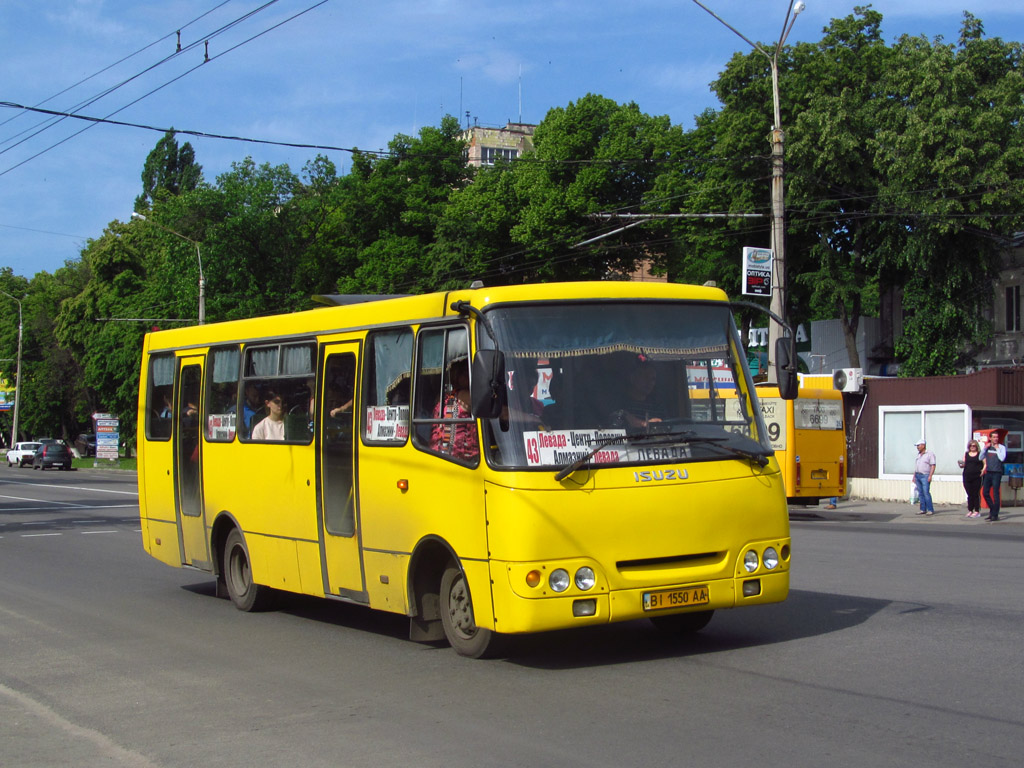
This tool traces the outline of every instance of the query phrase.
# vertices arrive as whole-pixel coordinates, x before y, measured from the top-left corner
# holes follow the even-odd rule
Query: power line
[[[154,131],[164,134],[168,132],[201,138],[216,139],[303,149],[315,149],[329,151],[339,151],[378,156],[394,156],[390,151],[375,151],[329,145],[278,141],[212,133],[186,129],[161,127],[97,117],[27,106],[11,102],[1,101],[0,105],[8,108],[61,116],[86,121],[92,124],[105,124]],[[0,173],[2,175],[19,166],[14,166]]]
[[[0,172],[0,177],[33,160],[77,136],[99,123],[131,125],[110,120],[109,118],[192,73],[207,63],[230,53],[260,37],[327,3],[329,0],[321,0],[312,5],[269,27],[212,57],[207,52],[201,63],[113,111],[103,118],[87,117],[74,113],[23,106],[0,101],[0,104],[30,111],[57,116],[61,119],[70,118],[83,119],[91,124],[14,165]],[[272,0],[238,20],[218,30],[218,34],[271,5],[279,0]],[[198,41],[188,46],[193,47],[198,46]],[[157,130],[148,126],[133,126],[146,128]],[[165,134],[169,129],[162,129]],[[158,64],[148,69],[153,69]]]
[[[117,66],[171,37],[175,32],[171,32],[161,37],[84,78],[54,94],[38,102],[34,106],[39,107]],[[180,31],[187,28],[232,1],[224,0],[220,4],[198,16],[180,27],[176,31],[180,36]],[[16,114],[6,120],[0,122],[0,127],[20,116]],[[10,138],[15,138],[25,132],[23,131]],[[85,103],[81,103],[73,109],[79,108]],[[179,43],[178,52],[182,51]],[[162,61],[166,61],[171,57],[167,57]],[[102,94],[109,93],[109,89]],[[8,139],[1,143],[7,143]]]

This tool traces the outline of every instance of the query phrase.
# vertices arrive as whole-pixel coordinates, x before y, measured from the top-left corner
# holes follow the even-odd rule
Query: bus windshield
[[[624,302],[606,301],[495,307],[486,313],[505,358],[507,406],[501,417],[487,421],[486,444],[490,463],[501,468],[570,470],[587,464],[598,466],[672,463],[742,457],[764,464],[771,451],[758,407],[752,407],[753,391],[730,310],[726,305],[706,302]]]

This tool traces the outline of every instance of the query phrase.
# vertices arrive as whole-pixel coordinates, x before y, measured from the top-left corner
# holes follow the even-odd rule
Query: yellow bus
[[[775,453],[782,475],[788,501],[793,504],[816,505],[820,500],[845,496],[847,479],[846,470],[847,450],[842,393],[832,388],[816,388],[805,386],[806,381],[802,378],[796,399],[783,400],[777,387],[758,385],[757,391],[769,441]]]
[[[782,601],[788,594],[791,546],[783,485],[725,294],[717,288],[625,282],[585,282],[469,289],[429,295],[364,301],[336,296],[337,304],[303,312],[154,332],[145,338],[140,387],[138,459],[142,537],[146,551],[165,564],[214,574],[218,592],[244,611],[263,609],[279,591],[307,594],[407,615],[413,641],[448,641],[462,656],[492,655],[507,636],[645,618],[666,631],[682,634],[704,628],[714,610]],[[725,413],[723,392],[731,391],[738,406]]]

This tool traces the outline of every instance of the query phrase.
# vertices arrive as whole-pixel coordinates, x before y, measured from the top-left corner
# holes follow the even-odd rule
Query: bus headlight
[[[570,578],[568,572],[564,569],[559,568],[553,571],[549,577],[549,585],[552,590],[557,593],[564,592],[570,586]]]
[[[745,553],[743,565],[745,569],[748,573],[752,573],[758,569],[759,559],[757,553],[753,550],[749,550]]]
[[[779,562],[779,557],[777,552],[772,546],[765,549],[763,556],[763,563],[766,569],[772,570],[778,566]]]
[[[587,591],[594,587],[596,581],[594,572],[592,568],[585,566],[580,568],[576,571],[574,579],[576,587],[582,591]]]

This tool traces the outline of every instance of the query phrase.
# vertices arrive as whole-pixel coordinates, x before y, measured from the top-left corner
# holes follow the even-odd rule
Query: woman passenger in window
[[[282,397],[275,391],[271,389],[264,394],[264,402],[268,416],[256,424],[250,437],[254,440],[271,441],[283,441],[285,437],[284,410]]]
[[[432,450],[465,460],[475,460],[479,455],[476,423],[472,422],[459,424],[434,424],[430,441]],[[444,395],[443,402],[434,407],[434,417],[444,419],[471,419],[468,363],[466,359],[451,363],[449,373],[450,390]]]

